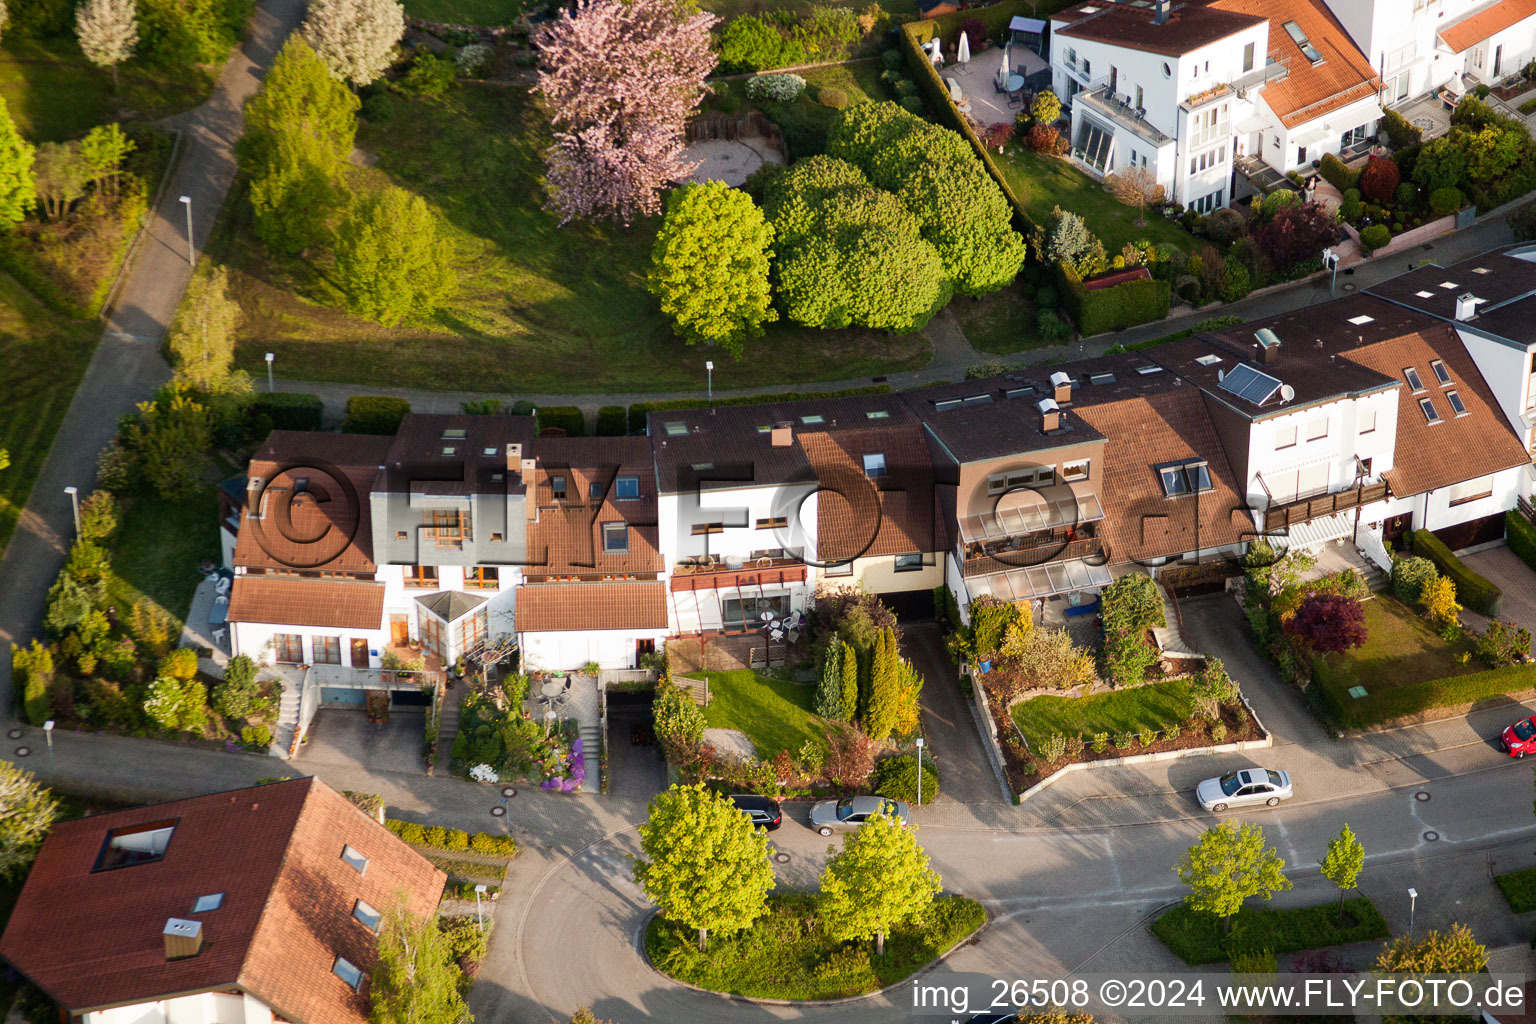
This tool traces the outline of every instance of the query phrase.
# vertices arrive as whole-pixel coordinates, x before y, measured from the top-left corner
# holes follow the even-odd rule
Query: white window
[[[192,913],[201,913],[219,909],[222,905],[225,894],[222,892],[199,896],[195,902]]]
[[[895,555],[895,572],[921,571],[924,566],[924,556],[920,554]]]
[[[1297,444],[1297,429],[1295,423],[1283,426],[1277,427],[1275,433],[1275,450],[1281,450],[1293,447]]]
[[[616,500],[636,500],[639,496],[639,482],[637,476],[620,476],[615,479],[614,494]]]
[[[1430,364],[1432,370],[1437,380],[1441,386],[1447,386],[1452,385],[1453,381],[1447,367],[1441,360],[1433,360]]]
[[[1061,466],[1061,480],[1070,482],[1088,480],[1091,460],[1084,459],[1065,463]]]
[[[886,460],[884,453],[867,453],[862,456],[862,460],[865,474],[871,477],[884,476],[887,472]]]
[[[1358,433],[1363,434],[1374,432],[1377,422],[1377,412],[1373,409],[1365,410],[1360,414]]]
[[[605,553],[627,553],[629,549],[629,542],[628,527],[626,523],[617,522],[603,524],[603,547]]]
[[[1419,406],[1427,421],[1432,424],[1441,422],[1441,418],[1434,404],[1430,398],[1424,397],[1419,400]]]
[[[1459,417],[1468,415],[1468,411],[1464,403],[1456,389],[1445,392],[1445,396],[1452,409],[1455,416]]]
[[[1312,441],[1324,439],[1328,436],[1329,426],[1328,418],[1325,416],[1316,418],[1310,421],[1307,426],[1307,440]]]
[[[355,902],[353,917],[374,933],[378,933],[381,919],[381,913],[361,898]]]
[[[1412,367],[1404,368],[1404,375],[1413,392],[1419,392],[1425,390],[1422,380],[1416,368]]]
[[[1449,505],[1456,506],[1492,496],[1494,479],[1491,475],[1460,483],[1450,488],[1449,499]]]
[[[361,874],[365,873],[369,862],[366,857],[349,845],[344,845],[341,857],[346,863]]]
[[[333,965],[333,973],[354,990],[359,989],[363,976],[362,971],[354,964],[342,957],[337,957]]]

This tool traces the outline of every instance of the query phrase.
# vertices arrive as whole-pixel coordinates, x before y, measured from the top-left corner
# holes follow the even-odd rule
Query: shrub
[[[1418,187],[1410,181],[1404,181],[1398,185],[1395,194],[1395,199],[1399,207],[1410,208],[1418,199]]]
[[[902,53],[897,49],[892,48],[883,51],[881,59],[884,66],[887,70],[895,71],[901,68],[903,61]]]
[[[553,428],[563,430],[566,436],[576,437],[585,435],[585,417],[578,406],[552,406],[539,408],[536,415],[538,430],[540,434]]]
[[[479,77],[489,70],[494,54],[494,48],[484,43],[473,43],[463,47],[455,58],[460,73],[472,78]]]
[[[1516,240],[1526,241],[1536,239],[1536,202],[1521,207],[1510,214],[1508,220]]]
[[[1455,584],[1456,594],[1463,606],[1486,616],[1497,616],[1502,606],[1502,592],[1490,581],[1470,569],[1445,546],[1433,533],[1420,529],[1411,534],[1414,553],[1430,559],[1444,575],[1450,577]]]
[[[217,712],[227,718],[242,720],[250,717],[256,706],[258,687],[256,680],[257,667],[252,659],[245,655],[239,655],[230,659],[225,672],[225,678],[213,686],[213,706]]]
[[[1118,751],[1127,752],[1134,750],[1137,740],[1137,734],[1134,732],[1127,731],[1116,733],[1114,739],[1114,746]]]
[[[1051,125],[1034,124],[1028,131],[1026,138],[1026,143],[1030,149],[1038,153],[1047,154],[1054,154],[1059,146],[1059,131]]]
[[[1399,599],[1407,603],[1416,605],[1419,601],[1424,589],[1438,577],[1439,573],[1433,562],[1426,558],[1409,555],[1396,555],[1393,559],[1393,563],[1390,576],[1394,593]]]
[[[316,394],[273,392],[258,395],[250,407],[252,415],[268,417],[274,429],[313,431],[321,430],[324,408],[323,401]]]
[[[1070,328],[1054,309],[1041,308],[1037,313],[1037,331],[1042,340],[1053,342],[1058,342],[1067,339],[1071,334]]]
[[[1410,122],[1395,110],[1385,110],[1381,126],[1386,132],[1390,144],[1395,148],[1402,148],[1419,143],[1422,138],[1422,130]]]
[[[1109,742],[1109,734],[1106,732],[1095,732],[1092,737],[1089,745],[1093,752],[1098,753],[1104,753],[1107,749]]]
[[[432,98],[441,96],[457,85],[458,66],[453,60],[430,53],[421,53],[413,61],[409,69],[403,77],[391,83],[392,88],[404,95],[414,97]]]
[[[1494,668],[1520,662],[1531,653],[1531,634],[1527,629],[1492,618],[1486,631],[1476,635],[1475,648],[1478,657]]]
[[[1381,157],[1371,156],[1368,161],[1359,178],[1359,187],[1364,197],[1382,203],[1391,201],[1400,182],[1400,170],[1392,160]]]
[[[443,848],[450,851],[457,852],[468,851],[470,844],[470,835],[461,829],[449,828],[444,830],[444,841]]]
[[[874,772],[875,790],[879,795],[913,804],[917,803],[917,759],[911,756],[894,756],[877,762]],[[931,759],[925,758],[922,767],[922,804],[931,803],[939,794],[939,777],[932,765]]]
[[[848,105],[848,97],[845,91],[831,87],[823,87],[818,91],[817,102],[824,107],[835,110],[841,110]]]
[[[623,406],[611,405],[600,407],[594,427],[594,436],[625,436],[628,432],[627,409]]]
[[[1445,678],[1382,688],[1359,700],[1350,700],[1346,706],[1335,705],[1335,711],[1346,726],[1357,727],[1391,721],[1432,708],[1453,707],[1476,703],[1490,697],[1536,687],[1536,664],[1522,664]]]
[[[751,71],[800,63],[804,55],[803,49],[796,44],[791,44],[772,26],[756,15],[745,15],[730,19],[722,29],[718,44],[721,63],[726,70],[739,71]]]
[[[390,396],[354,396],[349,398],[346,407],[346,417],[342,425],[342,432],[381,435],[392,435],[397,432],[404,417],[410,413],[410,403],[407,399]]]
[[[798,75],[785,73],[758,76],[749,80],[746,85],[746,93],[750,99],[785,103],[790,102],[796,99],[804,92],[806,85],[805,79]]]
[[[911,113],[918,115],[922,115],[924,111],[924,106],[921,98],[915,95],[905,95],[898,101],[901,107]]]
[[[390,121],[394,115],[394,107],[392,99],[387,93],[377,92],[367,97],[361,104],[360,113],[367,120],[374,123],[384,123]]]
[[[1536,570],[1536,526],[1516,509],[1506,513],[1506,536],[1508,545],[1512,551],[1534,570]]]
[[[504,856],[510,858],[516,854],[516,846],[515,841],[512,837],[485,833],[475,833],[470,838],[470,849],[474,852],[493,855]]]
[[[1035,303],[1038,309],[1055,309],[1059,304],[1059,294],[1056,288],[1050,285],[1043,285],[1035,292]]]
[[[1171,301],[1171,287],[1166,280],[1134,280],[1107,288],[1090,291],[1082,287],[1082,280],[1070,266],[1062,264],[1057,267],[1066,309],[1083,336],[1123,329],[1167,317]]]
[[[1369,251],[1373,251],[1383,248],[1391,242],[1391,232],[1385,224],[1373,224],[1360,231],[1361,244]]]
[[[1216,721],[1211,724],[1209,731],[1210,737],[1213,744],[1220,744],[1226,741],[1228,733],[1228,729],[1224,722],[1220,721]]]
[[[1043,90],[1035,96],[1030,108],[1030,114],[1037,122],[1043,125],[1049,125],[1053,123],[1060,117],[1061,109],[1061,101],[1052,90]]]
[[[1342,193],[1356,187],[1359,176],[1358,172],[1350,170],[1336,154],[1328,153],[1323,156],[1320,163],[1319,172],[1322,177]]]
[[[1346,199],[1340,204],[1339,211],[1342,218],[1347,221],[1352,222],[1358,221],[1364,213],[1364,205],[1359,199]]]
[[[160,659],[157,670],[158,675],[167,676],[184,681],[194,677],[198,669],[198,654],[193,648],[177,648]]]
[[[459,965],[461,970],[475,964],[484,959],[487,949],[488,937],[487,930],[482,930],[477,916],[466,916],[454,918],[439,917],[438,926],[447,941],[450,959]],[[470,899],[476,898],[471,885]]]
[[[1037,753],[1046,764],[1053,764],[1062,759],[1065,755],[1067,747],[1067,738],[1061,733],[1053,733],[1041,741]]]
[[[1205,226],[1207,237],[1220,245],[1228,245],[1246,233],[1246,222],[1241,213],[1231,208],[1222,208],[1213,212],[1207,219]]]
[[[243,727],[240,732],[241,742],[247,749],[258,752],[264,751],[272,745],[272,734],[270,728],[263,724]]]

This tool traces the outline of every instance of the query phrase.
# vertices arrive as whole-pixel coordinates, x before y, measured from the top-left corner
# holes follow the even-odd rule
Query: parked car
[[[1536,715],[1520,720],[1506,728],[1501,735],[1500,742],[1503,749],[1512,757],[1523,758],[1527,752],[1536,751]]]
[[[1232,771],[1224,775],[1201,782],[1196,791],[1197,798],[1204,809],[1219,812],[1235,807],[1259,805],[1276,806],[1279,802],[1293,796],[1292,778],[1285,771],[1252,767]]]
[[[849,830],[856,828],[883,809],[889,815],[896,818],[904,825],[909,823],[909,807],[905,802],[873,796],[858,796],[835,800],[821,801],[812,806],[810,817],[810,826],[824,836],[829,836],[837,829]]]
[[[754,826],[770,831],[778,830],[782,821],[782,814],[779,804],[770,798],[762,796],[741,794],[729,796],[729,800],[745,815]]]
[[[997,1014],[993,1013],[982,1013],[967,1018],[965,1024],[1016,1024],[1021,1019],[1018,1013]]]

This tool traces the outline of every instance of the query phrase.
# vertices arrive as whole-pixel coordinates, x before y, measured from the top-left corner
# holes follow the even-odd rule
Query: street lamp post
[[[53,732],[55,724],[54,720],[46,720],[43,726],[48,752],[50,771],[53,767]]]
[[[72,485],[64,487],[64,491],[71,499],[74,526],[77,539],[81,531],[81,524],[78,494],[78,488]]]
[[[1414,928],[1414,918],[1416,899],[1418,894],[1415,888],[1409,887],[1408,894],[1410,898],[1410,911],[1409,938],[1412,939]]]
[[[192,225],[192,201],[190,196],[183,195],[179,197],[179,202],[184,205],[186,213],[186,229],[188,248],[188,256],[189,266],[195,270],[196,261]]]
[[[487,890],[487,884],[475,884],[475,890],[477,910],[477,914],[478,930],[483,933],[483,916],[481,900],[482,896]]]
[[[265,357],[269,387],[269,393],[274,390],[273,377],[273,364],[275,357],[275,353],[271,352],[266,352]]]
[[[1324,267],[1331,270],[1330,287],[1330,297],[1334,297],[1339,257],[1331,248],[1325,248],[1322,253],[1322,260]]]
[[[708,376],[708,401],[712,407],[712,373],[714,366],[713,360],[709,360],[705,363]]]
[[[925,742],[923,737],[916,738],[917,758],[917,801],[919,808],[922,803],[922,753]]]

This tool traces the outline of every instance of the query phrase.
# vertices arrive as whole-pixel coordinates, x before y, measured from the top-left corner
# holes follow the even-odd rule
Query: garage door
[[[323,705],[354,707],[363,707],[365,700],[365,691],[361,689],[342,687],[322,687],[321,692],[321,701]]]

